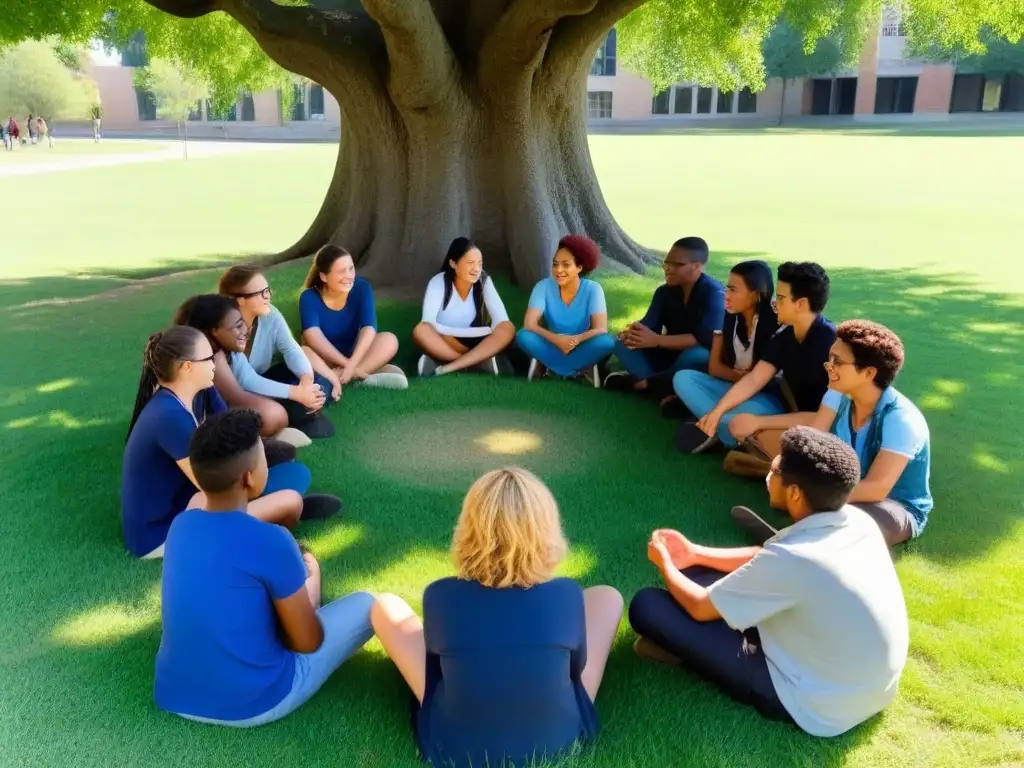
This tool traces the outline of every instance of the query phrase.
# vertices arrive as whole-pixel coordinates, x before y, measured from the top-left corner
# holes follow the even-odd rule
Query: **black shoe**
[[[302,512],[300,518],[302,520],[323,520],[341,513],[342,507],[342,501],[333,495],[318,493],[304,495]]]
[[[268,468],[272,467],[295,460],[297,455],[297,451],[296,447],[286,442],[270,437],[263,439],[265,453]]]
[[[332,422],[321,410],[291,425],[305,434],[312,439],[323,439],[332,437],[335,433],[335,428]]]
[[[615,371],[607,375],[603,382],[603,388],[610,391],[623,392],[630,392],[634,391],[637,380],[625,371]]]
[[[731,516],[734,522],[757,544],[761,544],[777,534],[777,530],[749,508],[744,506],[734,506],[731,511]]]
[[[688,421],[680,424],[676,432],[675,443],[678,450],[688,454],[698,454],[707,451],[720,444],[717,436],[708,436],[697,426],[696,422]]]
[[[675,398],[665,403],[660,409],[661,414],[663,418],[672,420],[695,421],[696,417],[679,398]]]

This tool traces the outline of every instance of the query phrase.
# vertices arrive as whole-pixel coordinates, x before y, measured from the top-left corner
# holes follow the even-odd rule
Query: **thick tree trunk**
[[[279,5],[269,0],[148,0],[161,8],[178,5],[183,16],[224,9],[245,26],[272,58],[285,67],[316,80],[336,97],[342,109],[341,143],[334,176],[317,217],[298,243],[267,261],[305,257],[329,241],[352,251],[362,274],[380,285],[420,286],[436,272],[452,239],[465,234],[481,245],[489,271],[508,273],[521,285],[529,285],[546,274],[559,237],[566,234],[587,234],[602,246],[605,263],[640,272],[654,257],[620,230],[605,203],[590,159],[585,117],[585,86],[591,60],[612,24],[644,0],[386,0],[332,0],[331,10]]]

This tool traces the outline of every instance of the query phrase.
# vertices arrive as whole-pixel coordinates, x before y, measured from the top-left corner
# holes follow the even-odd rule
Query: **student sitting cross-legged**
[[[238,265],[230,268],[220,277],[217,292],[236,301],[247,329],[247,336],[244,354],[252,370],[265,380],[302,388],[312,382],[318,385],[327,397],[328,402],[338,401],[342,394],[341,384],[331,367],[308,346],[300,346],[295,340],[284,316],[271,302],[273,293],[267,278],[258,267],[251,265]],[[264,387],[288,412],[289,422],[311,437],[325,437],[333,434],[333,426],[320,410],[311,417],[302,403],[280,396],[286,391],[282,388]],[[242,367],[239,360],[238,369],[233,364],[232,369],[237,377]]]
[[[673,384],[676,394],[695,418],[680,425],[676,440],[678,448],[685,453],[703,452],[721,443],[731,448],[751,437],[757,451],[769,457],[778,454],[778,438],[786,427],[810,423],[828,386],[828,379],[823,367],[835,338],[835,328],[822,314],[828,299],[830,284],[825,270],[816,263],[786,263],[780,264],[774,304],[780,329],[766,345],[762,357],[747,374],[731,385],[695,376],[690,370],[675,374]]]
[[[264,436],[273,436],[302,448],[311,442],[309,434],[324,438],[333,434],[333,425],[319,413],[326,401],[326,394],[311,378],[292,386],[257,374],[245,353],[249,332],[236,300],[219,294],[203,294],[188,298],[176,311],[173,320],[176,325],[187,325],[199,330],[205,334],[215,352],[216,370],[214,384],[228,405],[234,408],[249,408],[260,413]],[[294,401],[294,409],[285,404]]]
[[[903,593],[886,544],[874,520],[847,502],[861,475],[855,452],[836,436],[807,427],[794,427],[782,434],[780,455],[773,460],[768,485],[773,504],[786,511],[794,522],[759,547],[719,549],[696,545],[674,530],[655,530],[648,545],[648,556],[661,573],[667,589],[646,588],[630,602],[629,621],[639,637],[635,647],[639,655],[682,666],[716,684],[731,697],[755,708],[765,717],[792,722],[811,735],[829,737],[842,734],[884,709],[894,699],[908,652],[909,628]]]
[[[189,509],[176,517],[168,533],[162,579],[162,639],[156,659],[154,697],[159,708],[202,723],[248,728],[281,719],[308,701],[338,667],[372,637],[370,614],[375,598],[366,592],[354,593],[321,607],[321,572],[312,554],[303,555],[289,531],[256,518],[247,511],[266,486],[268,471],[259,431],[259,417],[254,411],[239,409],[212,417],[198,428],[190,444],[189,461],[206,501],[202,509]]]
[[[772,271],[766,263],[755,260],[740,262],[731,269],[725,289],[725,313],[722,325],[715,329],[706,372],[688,370],[685,376],[679,376],[680,387],[689,391],[701,389],[717,400],[731,388],[732,384],[743,378],[761,359],[771,339],[778,329],[776,313],[772,305],[774,289]],[[678,397],[674,394],[662,402],[661,411],[666,417],[695,421],[695,417]]]
[[[366,280],[357,276],[352,256],[345,249],[332,245],[325,245],[314,256],[299,303],[303,341],[332,368],[343,386],[351,382],[384,388],[403,389],[408,388],[408,381],[401,369],[390,363],[398,352],[398,341],[393,333],[378,332],[375,302],[371,286]]]
[[[534,380],[550,373],[565,378],[581,378],[598,389],[601,384],[597,364],[610,355],[614,347],[614,338],[607,332],[607,311],[604,293],[600,284],[585,277],[598,267],[600,256],[598,245],[588,238],[576,235],[562,237],[552,261],[551,277],[541,280],[532,290],[522,329],[516,335],[518,346],[531,358],[528,379]]]
[[[651,303],[644,317],[628,326],[618,337],[614,353],[626,370],[608,374],[603,385],[607,389],[644,392],[653,389],[653,394],[664,395],[671,392],[671,374],[684,369],[707,370],[714,332],[722,328],[724,309],[724,290],[722,284],[704,272],[710,254],[706,241],[698,237],[687,237],[676,241],[666,256],[663,265],[665,283],[655,290]]]
[[[185,326],[175,326],[151,336],[144,351],[142,372],[123,456],[121,499],[123,535],[127,549],[140,558],[162,558],[168,529],[177,515],[190,506],[202,506],[203,500],[189,461],[189,441],[199,425],[208,417],[228,409],[214,387],[214,352],[207,338],[198,330]],[[262,495],[247,506],[250,514],[260,519],[290,527],[304,514],[306,518],[328,516],[341,507],[334,497],[318,495],[302,498],[310,484],[310,471],[301,463],[286,461],[272,467]]]
[[[885,326],[865,320],[850,320],[837,326],[837,338],[825,367],[828,373],[830,385],[812,425],[837,435],[857,452],[860,461],[861,479],[850,496],[850,503],[867,513],[879,526],[888,545],[892,546],[921,535],[934,504],[929,486],[930,464],[930,437],[927,422],[917,407],[894,387],[893,383],[904,363],[904,347],[898,336]],[[760,542],[776,534],[772,526],[746,507],[734,507],[732,517]]]
[[[483,269],[483,255],[469,238],[459,237],[453,240],[439,272],[428,283],[424,297],[422,320],[413,330],[412,339],[424,353],[418,363],[419,376],[442,375],[468,369],[480,370],[493,375],[499,375],[498,357],[515,340],[515,331],[492,279]]]
[[[422,622],[405,601],[393,595],[381,595],[372,612],[373,627],[384,649],[393,660],[420,704],[415,716],[416,738],[423,757],[437,768],[532,764],[531,760],[554,759],[578,743],[587,743],[597,735],[598,723],[594,703],[624,605],[619,593],[607,585],[582,589],[574,580],[552,576],[566,552],[557,505],[549,490],[531,472],[512,468],[490,471],[474,483],[465,498],[453,539],[452,554],[459,575],[433,582],[424,590]]]

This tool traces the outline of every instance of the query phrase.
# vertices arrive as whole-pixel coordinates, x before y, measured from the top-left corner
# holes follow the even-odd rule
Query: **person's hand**
[[[320,386],[313,382],[311,378],[302,383],[292,387],[291,399],[306,407],[311,412],[316,411],[323,407],[326,397]]]
[[[320,567],[318,562],[312,553],[306,551],[302,556],[302,558],[307,570],[307,578],[316,575],[320,575]]]
[[[576,348],[577,344],[575,337],[564,335],[557,335],[555,345],[565,356],[569,354]]]
[[[739,414],[729,424],[730,433],[740,442],[753,435],[760,429],[758,417],[751,414]]]
[[[656,348],[660,334],[656,333],[641,323],[635,323],[631,327],[626,340],[626,345],[632,349]]]
[[[647,552],[649,561],[657,567],[660,571],[664,571],[668,565],[672,565],[672,559],[664,542],[658,534],[653,533],[648,543]]]
[[[664,547],[672,563],[677,569],[682,570],[697,564],[696,546],[680,532],[670,529],[658,529],[652,535],[652,540],[659,539]]]
[[[355,373],[354,367],[350,365],[336,367],[335,372],[338,377],[339,384],[343,386],[349,383],[352,379]]]
[[[703,417],[697,421],[697,427],[710,437],[716,435],[719,427],[721,416],[716,410],[712,410]]]

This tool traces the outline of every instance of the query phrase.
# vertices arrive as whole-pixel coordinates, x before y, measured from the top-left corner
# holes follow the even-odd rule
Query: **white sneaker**
[[[389,389],[408,389],[408,383],[407,377],[401,369],[394,365],[388,365],[384,366],[377,372],[368,376],[362,383],[364,386]]]
[[[312,444],[312,439],[298,429],[291,427],[286,427],[273,436],[273,437],[297,448],[305,447]]]
[[[535,359],[531,359],[527,377],[528,381],[534,381],[541,378],[547,374],[547,369]]]
[[[592,383],[594,388],[601,388],[601,380],[599,370],[597,365],[595,364],[592,369],[588,378]]]
[[[489,361],[489,366],[491,370],[496,377],[500,375],[498,366],[497,357],[492,357]]]
[[[421,355],[417,365],[417,375],[422,378],[425,377],[433,376],[437,368],[437,364],[433,359],[426,355]]]

